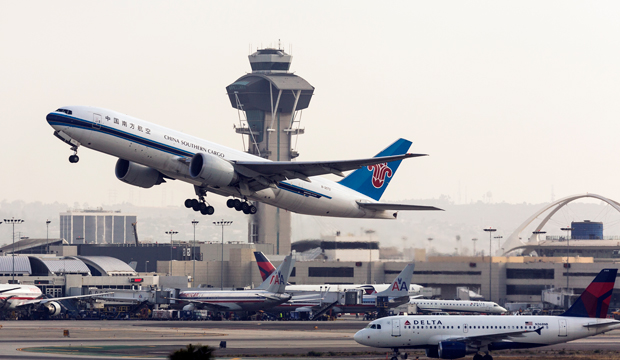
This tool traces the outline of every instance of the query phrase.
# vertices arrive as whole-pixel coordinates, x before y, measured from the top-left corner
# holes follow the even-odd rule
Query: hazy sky
[[[247,55],[258,47],[281,43],[285,50],[293,49],[292,70],[315,86],[315,94],[301,121],[307,132],[298,139],[299,160],[349,159],[372,156],[400,136],[414,141],[411,151],[431,154],[427,157],[404,161],[382,200],[395,200],[449,196],[458,203],[482,200],[490,193],[492,202],[539,203],[577,193],[594,192],[620,201],[618,160],[620,125],[620,2],[523,1],[515,2],[430,2],[323,1],[305,2],[110,1],[102,2],[68,1],[13,2],[3,0],[0,4],[0,81],[2,177],[0,200],[59,201],[93,206],[130,201],[140,205],[179,205],[194,194],[192,187],[177,181],[145,191],[117,181],[114,175],[115,158],[81,148],[79,164],[68,163],[69,147],[54,137],[45,119],[47,113],[64,105],[89,105],[105,107],[236,148],[242,148],[241,137],[232,130],[238,119],[226,96],[225,87],[250,70]]]

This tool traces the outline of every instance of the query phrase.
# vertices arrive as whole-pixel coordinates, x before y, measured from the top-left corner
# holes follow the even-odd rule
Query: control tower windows
[[[288,62],[255,62],[250,64],[253,71],[272,71],[276,70],[283,71],[288,71],[290,67],[290,63]]]

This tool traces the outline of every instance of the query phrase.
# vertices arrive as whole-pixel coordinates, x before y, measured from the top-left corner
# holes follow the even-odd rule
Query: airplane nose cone
[[[363,345],[367,345],[366,344],[364,340],[366,340],[366,336],[364,334],[365,331],[363,330],[359,330],[354,336],[354,340],[358,343]]]
[[[508,310],[502,307],[500,307],[501,312],[508,312]]]

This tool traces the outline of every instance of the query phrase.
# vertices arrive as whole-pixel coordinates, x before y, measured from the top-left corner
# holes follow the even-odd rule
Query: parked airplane
[[[69,145],[75,153],[68,158],[71,163],[79,162],[77,152],[79,147],[84,146],[119,158],[116,164],[115,173],[118,179],[131,185],[147,188],[163,183],[168,179],[185,181],[193,185],[198,199],[186,199],[185,206],[206,215],[212,215],[215,209],[205,201],[207,192],[234,198],[227,201],[227,207],[253,215],[258,209],[248,201],[261,202],[302,214],[338,217],[395,219],[399,210],[442,210],[431,206],[382,203],[379,200],[403,159],[423,155],[406,153],[412,143],[401,138],[373,158],[353,160],[313,162],[275,162],[182,133],[113,111],[100,108],[81,106],[66,106],[48,114],[46,118],[55,131],[54,135]],[[327,174],[335,174],[344,177],[343,172],[358,169],[337,183],[317,176]]]
[[[313,285],[287,284],[286,291],[293,294],[304,292],[326,292],[330,291],[335,292],[341,292],[349,290],[356,290],[360,289],[364,290],[367,295],[375,294],[386,290],[393,285],[391,284],[333,284]],[[262,278],[264,280],[276,269],[273,265],[265,256],[262,252],[259,251],[254,253]],[[410,284],[408,292],[410,296],[418,296],[424,287],[416,284]]]
[[[384,318],[373,321],[365,328],[353,335],[356,342],[368,346],[394,349],[391,360],[398,360],[399,349],[425,349],[427,357],[447,359],[454,359],[464,357],[468,354],[474,354],[473,360],[493,360],[488,351],[498,350],[531,348],[562,343],[603,333],[620,327],[620,321],[606,318],[618,269],[603,269],[572,306],[560,316],[433,316],[397,316]],[[406,352],[400,358],[407,359]],[[483,357],[480,352],[486,353]]]
[[[72,296],[53,298],[45,298],[40,289],[36,286],[32,285],[10,284],[0,284],[0,312],[15,311],[23,312],[29,315],[33,315],[33,313],[37,313],[41,315],[53,316],[61,314],[62,305],[58,302],[62,300],[91,297],[95,297],[112,293]]]
[[[438,311],[461,312],[474,312],[494,314],[500,314],[508,311],[494,302],[484,301],[451,300],[439,300],[417,299],[411,299],[408,303],[416,305],[419,312],[433,312]]]
[[[287,301],[292,297],[284,291],[295,261],[289,254],[276,270],[260,286],[255,289],[249,290],[229,291],[207,290],[195,290],[181,291],[178,298],[171,298],[171,300],[178,300],[183,303],[189,303],[182,308],[185,310],[204,309],[216,311],[252,311],[265,310]]]

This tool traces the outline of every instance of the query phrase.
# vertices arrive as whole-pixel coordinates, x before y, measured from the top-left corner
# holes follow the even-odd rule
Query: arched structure
[[[536,218],[548,210],[556,206],[541,222],[533,232],[539,232],[556,212],[569,203],[575,200],[588,197],[598,199],[607,203],[619,212],[620,212],[620,203],[602,196],[595,194],[585,193],[587,194],[574,195],[563,198],[547,205],[535,213],[518,227],[507,239],[502,246],[503,249],[508,249],[502,254],[505,255],[523,247],[527,244],[521,241],[521,234],[527,226],[528,226],[537,219]],[[539,234],[534,234],[528,238],[528,243],[530,244],[539,242]]]

